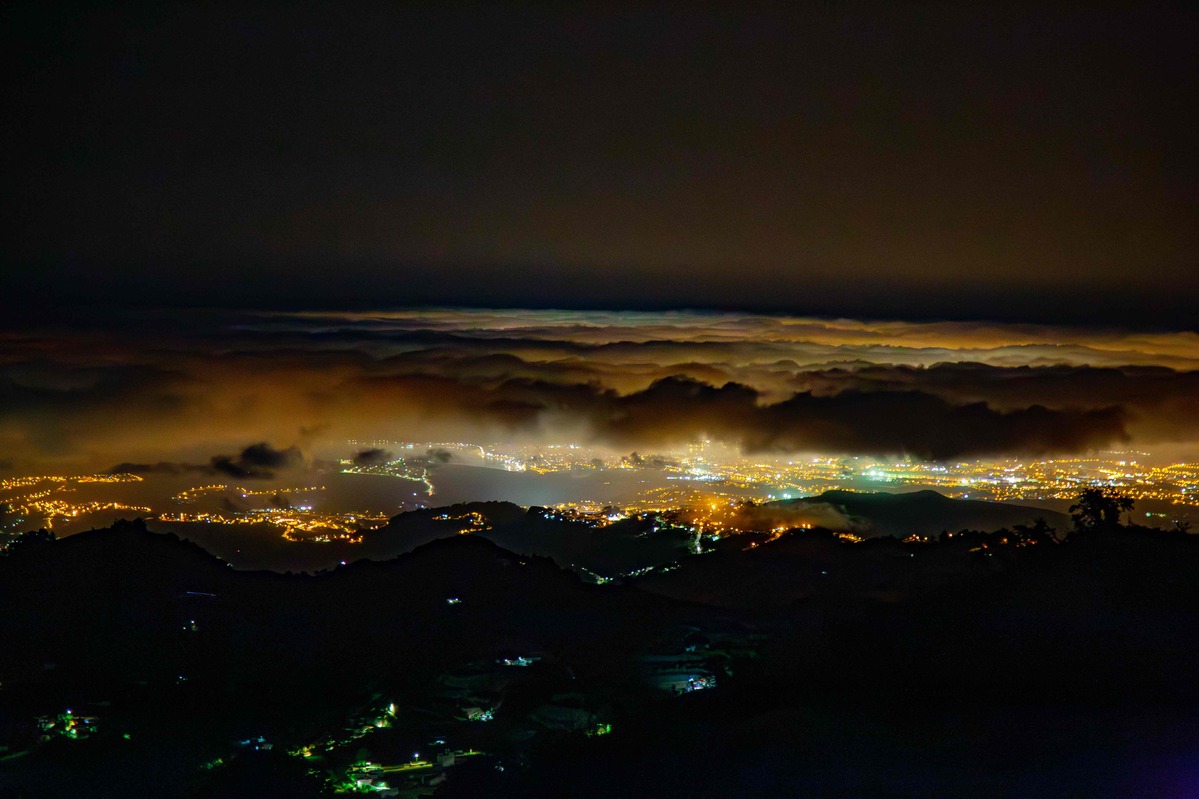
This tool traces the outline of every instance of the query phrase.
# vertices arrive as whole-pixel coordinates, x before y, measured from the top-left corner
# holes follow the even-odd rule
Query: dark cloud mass
[[[765,410],[767,420],[758,433],[741,437],[742,445],[749,451],[795,452],[800,451],[863,452],[882,454],[901,454],[932,460],[994,454],[1037,455],[1086,452],[1128,442],[1123,410],[1113,407],[1084,410],[1047,408],[1038,404],[1015,411],[997,411],[985,403],[958,405],[920,391],[898,392],[867,392],[847,391],[831,397],[818,397],[805,393]]]
[[[433,448],[426,451],[426,457],[430,463],[439,465],[449,463],[453,458],[453,454],[449,451],[442,448]]]
[[[393,453],[387,450],[380,448],[369,448],[357,452],[353,457],[354,464],[358,466],[372,466],[384,464],[394,459]]]
[[[1072,453],[1128,442],[1124,413],[1120,408],[1052,409],[1039,405],[1012,411],[999,411],[982,402],[957,405],[922,391],[846,391],[826,397],[802,392],[775,404],[762,404],[759,391],[734,383],[715,386],[685,378],[663,378],[642,391],[624,395],[592,385],[507,382],[490,389],[481,403],[466,402],[455,410],[463,416],[515,430],[537,430],[557,418],[581,423],[591,439],[619,448],[628,445],[679,445],[703,436],[740,446],[748,452],[792,453],[797,452],[867,453],[937,459],[978,455]]]
[[[178,314],[133,318],[95,334],[42,329],[9,336],[0,364],[0,441],[18,469],[34,463],[89,463],[137,473],[202,469],[237,479],[256,479],[303,464],[305,454],[359,440],[585,442],[623,452],[683,444],[704,436],[756,453],[894,454],[936,459],[1009,454],[1062,454],[1125,446],[1188,446],[1199,440],[1199,336],[1193,333],[1145,333],[1031,326],[874,322],[702,313],[643,314],[432,310],[369,314]],[[354,461],[367,466],[389,460],[393,453],[370,447],[358,450]]]
[[[260,442],[249,446],[242,450],[238,460],[239,464],[253,468],[271,468],[278,469],[297,465],[302,462],[303,456],[297,447],[291,447],[281,450],[275,448],[265,442]]]
[[[210,467],[216,473],[240,479],[268,479],[274,476],[276,470],[299,466],[303,461],[303,456],[298,447],[293,446],[282,450],[276,449],[266,442],[261,442],[245,447],[238,456],[216,455],[211,458]]]
[[[224,455],[213,455],[207,463],[186,463],[167,461],[144,463],[124,461],[109,466],[104,471],[110,473],[121,473],[139,475],[158,474],[175,475],[189,473],[199,473],[246,479],[268,479],[274,476],[276,470],[298,467],[304,462],[303,454],[297,446],[279,450],[264,442],[246,446],[238,456]]]

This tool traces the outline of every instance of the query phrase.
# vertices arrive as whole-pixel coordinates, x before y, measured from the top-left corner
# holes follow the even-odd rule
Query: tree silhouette
[[[1014,525],[1009,536],[1017,543],[1023,544],[1030,543],[1037,543],[1060,542],[1060,539],[1056,536],[1055,531],[1047,522],[1044,517],[1037,517],[1032,526],[1021,524]]]
[[[1050,526],[1044,517],[1037,517],[1034,521],[1032,531],[1034,538],[1039,540],[1048,539],[1059,543],[1062,539],[1058,537],[1057,532],[1054,528]]]
[[[1132,510],[1134,503],[1132,499],[1110,488],[1087,488],[1082,491],[1078,498],[1078,502],[1070,507],[1071,516],[1074,523],[1075,530],[1080,532],[1118,529],[1120,525],[1120,516],[1123,512]]]

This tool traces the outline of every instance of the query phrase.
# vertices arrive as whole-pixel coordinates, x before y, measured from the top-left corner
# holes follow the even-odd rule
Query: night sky
[[[38,2],[6,4],[0,22],[4,40],[5,235],[0,282],[6,305],[189,306],[301,308],[443,305],[637,309],[697,307],[902,319],[955,318],[1194,328],[1199,294],[1196,115],[1199,15],[1190,4],[1063,11],[845,5],[787,10],[628,13],[468,10],[406,4],[243,7],[84,8]]]

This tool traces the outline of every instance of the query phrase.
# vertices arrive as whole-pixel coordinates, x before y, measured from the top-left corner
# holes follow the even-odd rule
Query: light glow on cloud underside
[[[218,452],[262,440],[308,448],[353,437],[551,441],[569,438],[617,448],[667,446],[705,435],[751,451],[819,451],[946,457],[979,454],[1076,452],[1116,445],[1186,445],[1199,438],[1199,337],[1191,332],[1152,334],[1025,325],[883,322],[688,312],[653,313],[424,309],[371,313],[161,313],[130,316],[97,332],[29,331],[8,335],[0,365],[5,410],[0,420],[0,438],[11,470],[39,463],[78,463],[99,468],[115,461]]]

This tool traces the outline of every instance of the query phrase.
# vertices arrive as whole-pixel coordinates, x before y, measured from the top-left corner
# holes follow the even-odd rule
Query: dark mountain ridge
[[[1071,523],[1069,516],[1054,511],[999,502],[964,499],[952,499],[932,490],[899,493],[829,490],[817,496],[766,503],[763,508],[799,512],[826,507],[834,509],[846,517],[845,529],[867,537],[890,536],[904,538],[910,535],[936,536],[943,532],[957,532],[965,529],[989,532],[1018,525],[1032,526],[1039,519],[1044,519],[1052,528],[1064,532],[1070,529]]]

